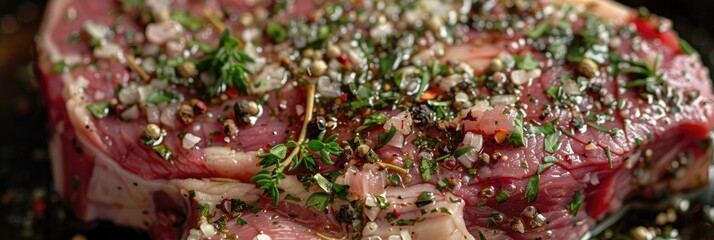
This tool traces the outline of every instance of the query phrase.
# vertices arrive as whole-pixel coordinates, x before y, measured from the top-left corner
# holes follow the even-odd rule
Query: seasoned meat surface
[[[491,1],[325,1],[145,0],[123,1],[54,0],[49,6],[38,44],[40,70],[52,128],[51,151],[56,188],[78,216],[85,220],[102,219],[150,231],[155,239],[331,239],[336,238],[393,239],[579,239],[599,220],[620,208],[626,199],[687,190],[706,184],[710,153],[706,140],[714,124],[710,79],[696,52],[672,31],[669,20],[601,0]]]

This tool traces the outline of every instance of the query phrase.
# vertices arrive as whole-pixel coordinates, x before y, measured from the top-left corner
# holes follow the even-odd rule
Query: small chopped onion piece
[[[461,145],[459,149],[470,146],[474,148],[473,149],[458,157],[457,160],[463,165],[468,168],[472,167],[474,162],[478,159],[478,152],[480,152],[483,146],[484,137],[480,134],[476,134],[468,131],[465,135]]]
[[[475,151],[479,151],[482,149],[484,140],[484,136],[481,134],[476,134],[471,132],[467,132],[464,137],[462,144],[465,146],[473,146]]]
[[[581,95],[581,91],[578,85],[575,81],[571,80],[567,80],[563,85],[563,92],[569,95]]]
[[[188,232],[190,233],[188,237],[187,236],[187,240],[200,240],[202,235],[201,231],[200,231],[196,229],[192,229]]]
[[[386,145],[391,146],[397,148],[402,148],[404,145],[404,135],[400,134],[395,134]]]
[[[151,123],[158,124],[160,120],[160,114],[161,114],[160,110],[158,106],[151,104],[153,105],[148,105],[146,109],[147,119],[148,122]]]
[[[509,94],[503,94],[505,95],[500,95],[492,96],[490,100],[491,104],[491,105],[495,106],[496,105],[502,105],[500,104],[506,105],[515,104],[517,100],[517,98],[515,95]]]
[[[372,235],[376,233],[379,228],[379,225],[376,223],[372,221],[371,221],[367,223],[363,230],[363,235]]]
[[[287,73],[285,68],[277,64],[272,64],[264,67],[262,71],[256,76],[255,81],[257,83],[257,86],[251,86],[251,92],[256,94],[261,93],[265,93],[276,89],[281,87],[287,80]]]
[[[216,235],[217,232],[215,226],[209,223],[202,223],[200,226],[201,231],[205,236],[210,238],[211,237],[215,235]]]
[[[137,88],[133,85],[131,85],[120,90],[117,95],[119,102],[125,105],[131,105],[139,102],[140,98],[139,92],[138,92]]]
[[[123,62],[124,58],[124,57],[122,48],[118,45],[114,43],[107,43],[93,50],[94,57],[106,59],[115,58]]]
[[[166,21],[157,23],[151,23],[147,25],[146,30],[146,37],[148,41],[154,44],[160,45],[172,40],[179,38],[183,33],[184,29],[180,23],[170,20]]]
[[[201,138],[190,133],[188,133],[183,137],[182,144],[183,148],[186,149],[190,149],[196,146],[196,144],[200,142],[201,140]]]
[[[412,240],[411,235],[408,230],[402,230],[401,232],[400,230],[400,235],[402,240]]]
[[[179,108],[180,108],[180,104],[178,103],[173,103],[162,110],[160,117],[160,120],[161,124],[170,128],[174,128],[176,125],[176,114]]]
[[[469,168],[473,167],[473,163],[477,161],[475,160],[478,160],[478,156],[475,150],[472,150],[464,154],[458,158],[457,159],[464,167]]]
[[[272,239],[269,235],[262,233],[259,234],[254,237],[254,240],[272,240]]]
[[[391,118],[384,124],[383,128],[388,131],[390,130],[393,125],[399,132],[400,132],[404,135],[407,135],[411,133],[411,127],[413,122],[412,119],[411,115],[409,111],[404,111],[399,114],[398,115]]]
[[[341,84],[338,82],[333,81],[327,76],[322,76],[318,78],[318,82],[317,89],[321,96],[324,97],[331,98],[340,97],[342,94],[341,88],[340,90]]]
[[[125,110],[120,114],[120,118],[123,120],[134,120],[138,118],[140,113],[139,111],[139,107],[136,105],[132,105],[132,106]]]
[[[100,40],[105,38],[109,31],[108,27],[102,24],[96,23],[90,20],[84,22],[83,27],[85,31],[89,34],[91,38],[95,39]]]
[[[527,74],[525,70],[514,70],[516,71],[512,71],[510,75],[511,79],[512,82],[517,85],[521,85],[529,81],[528,80]]]

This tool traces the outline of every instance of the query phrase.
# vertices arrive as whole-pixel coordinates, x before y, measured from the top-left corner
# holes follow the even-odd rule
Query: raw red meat
[[[423,0],[403,8],[367,3],[322,6],[311,1],[296,1],[280,11],[281,1],[245,1],[235,0],[115,1],[55,0],[50,3],[40,35],[38,64],[50,113],[51,151],[56,189],[78,217],[87,220],[102,219],[150,231],[155,239],[218,237],[245,239],[329,239],[342,237],[424,239],[579,239],[598,221],[633,197],[652,197],[663,191],[679,192],[705,185],[712,152],[705,143],[714,124],[711,85],[707,70],[695,54],[688,53],[671,30],[654,27],[667,22],[654,16],[636,17],[632,11],[606,1],[512,1],[476,1],[474,5]],[[280,181],[278,197],[267,195],[250,179],[263,169],[260,155],[287,141],[297,141],[308,109],[315,110],[311,128],[318,117],[335,126],[326,135],[338,134],[339,149],[352,148],[330,157],[335,166],[320,162],[315,171],[302,167]],[[227,89],[223,96],[201,94],[204,75],[188,74],[168,60],[198,62],[216,48],[221,32],[206,19],[221,17],[256,63],[251,65],[251,79],[264,85]],[[286,22],[305,20],[307,26],[326,24],[326,12],[359,24],[374,22],[372,28],[345,28],[332,37],[337,40],[362,35],[391,42],[390,35],[408,38],[404,28],[425,36],[398,46],[414,50],[400,61],[387,61],[392,50],[380,48],[380,41],[370,43],[384,55],[364,56],[366,43],[336,42],[315,47],[320,56],[308,61],[299,37],[278,35],[268,27],[258,29],[246,21],[257,21],[260,27],[279,21],[286,35],[301,35],[299,28]],[[392,102],[371,96],[366,108],[349,108],[349,103],[365,103],[346,83],[320,78],[318,59],[331,70],[358,73],[377,84],[365,84],[372,95],[390,92],[380,81],[394,78],[381,63],[390,62],[401,79],[404,100]],[[330,191],[301,177],[336,173],[329,181],[331,186],[348,186],[346,198],[332,197],[324,212],[306,204],[314,194]],[[260,103],[251,123],[242,123],[233,107],[248,101]],[[419,95],[409,94],[408,78],[422,79],[426,71],[429,81]],[[309,87],[319,88],[315,109],[308,107]],[[147,138],[151,124],[160,127],[160,140]],[[383,119],[373,126],[365,125],[366,118],[383,113]],[[414,21],[398,21],[386,16],[391,11],[404,11],[400,17]],[[180,108],[190,105],[190,121],[183,120]],[[130,65],[138,59],[149,80]],[[500,25],[521,19],[523,24],[499,29]],[[226,119],[235,120],[237,127],[226,130]],[[561,3],[575,4],[573,10],[563,10]],[[452,112],[452,117],[439,117],[438,111]],[[558,31],[563,31],[565,42],[558,43]],[[316,139],[316,133],[308,130],[307,139]],[[390,140],[377,137],[391,131]],[[597,25],[587,33],[591,20]],[[272,205],[272,196],[281,200]],[[570,22],[562,28],[558,21]]]

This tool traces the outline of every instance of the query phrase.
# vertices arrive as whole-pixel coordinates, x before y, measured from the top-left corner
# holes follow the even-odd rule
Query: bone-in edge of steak
[[[697,54],[671,30],[668,20],[636,12],[611,2],[594,0],[530,1],[418,1],[406,3],[317,3],[310,1],[185,1],[173,0],[117,1],[55,0],[49,3],[38,44],[38,64],[50,113],[51,141],[50,145],[56,189],[78,217],[86,220],[101,219],[150,231],[155,239],[237,238],[242,239],[388,238],[413,239],[577,239],[607,214],[617,211],[627,199],[687,190],[705,185],[711,151],[704,143],[714,125],[710,79]]]

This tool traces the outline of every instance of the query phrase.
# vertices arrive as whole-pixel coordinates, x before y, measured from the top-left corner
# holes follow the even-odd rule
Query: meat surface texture
[[[77,216],[88,221],[100,219],[149,231],[157,239],[579,239],[600,220],[634,198],[648,198],[694,189],[707,184],[711,153],[707,139],[714,125],[714,101],[708,71],[688,44],[675,35],[668,20],[602,0],[484,1],[391,1],[93,0],[52,0],[49,5],[38,42],[38,63],[52,128],[50,145],[56,189]]]

